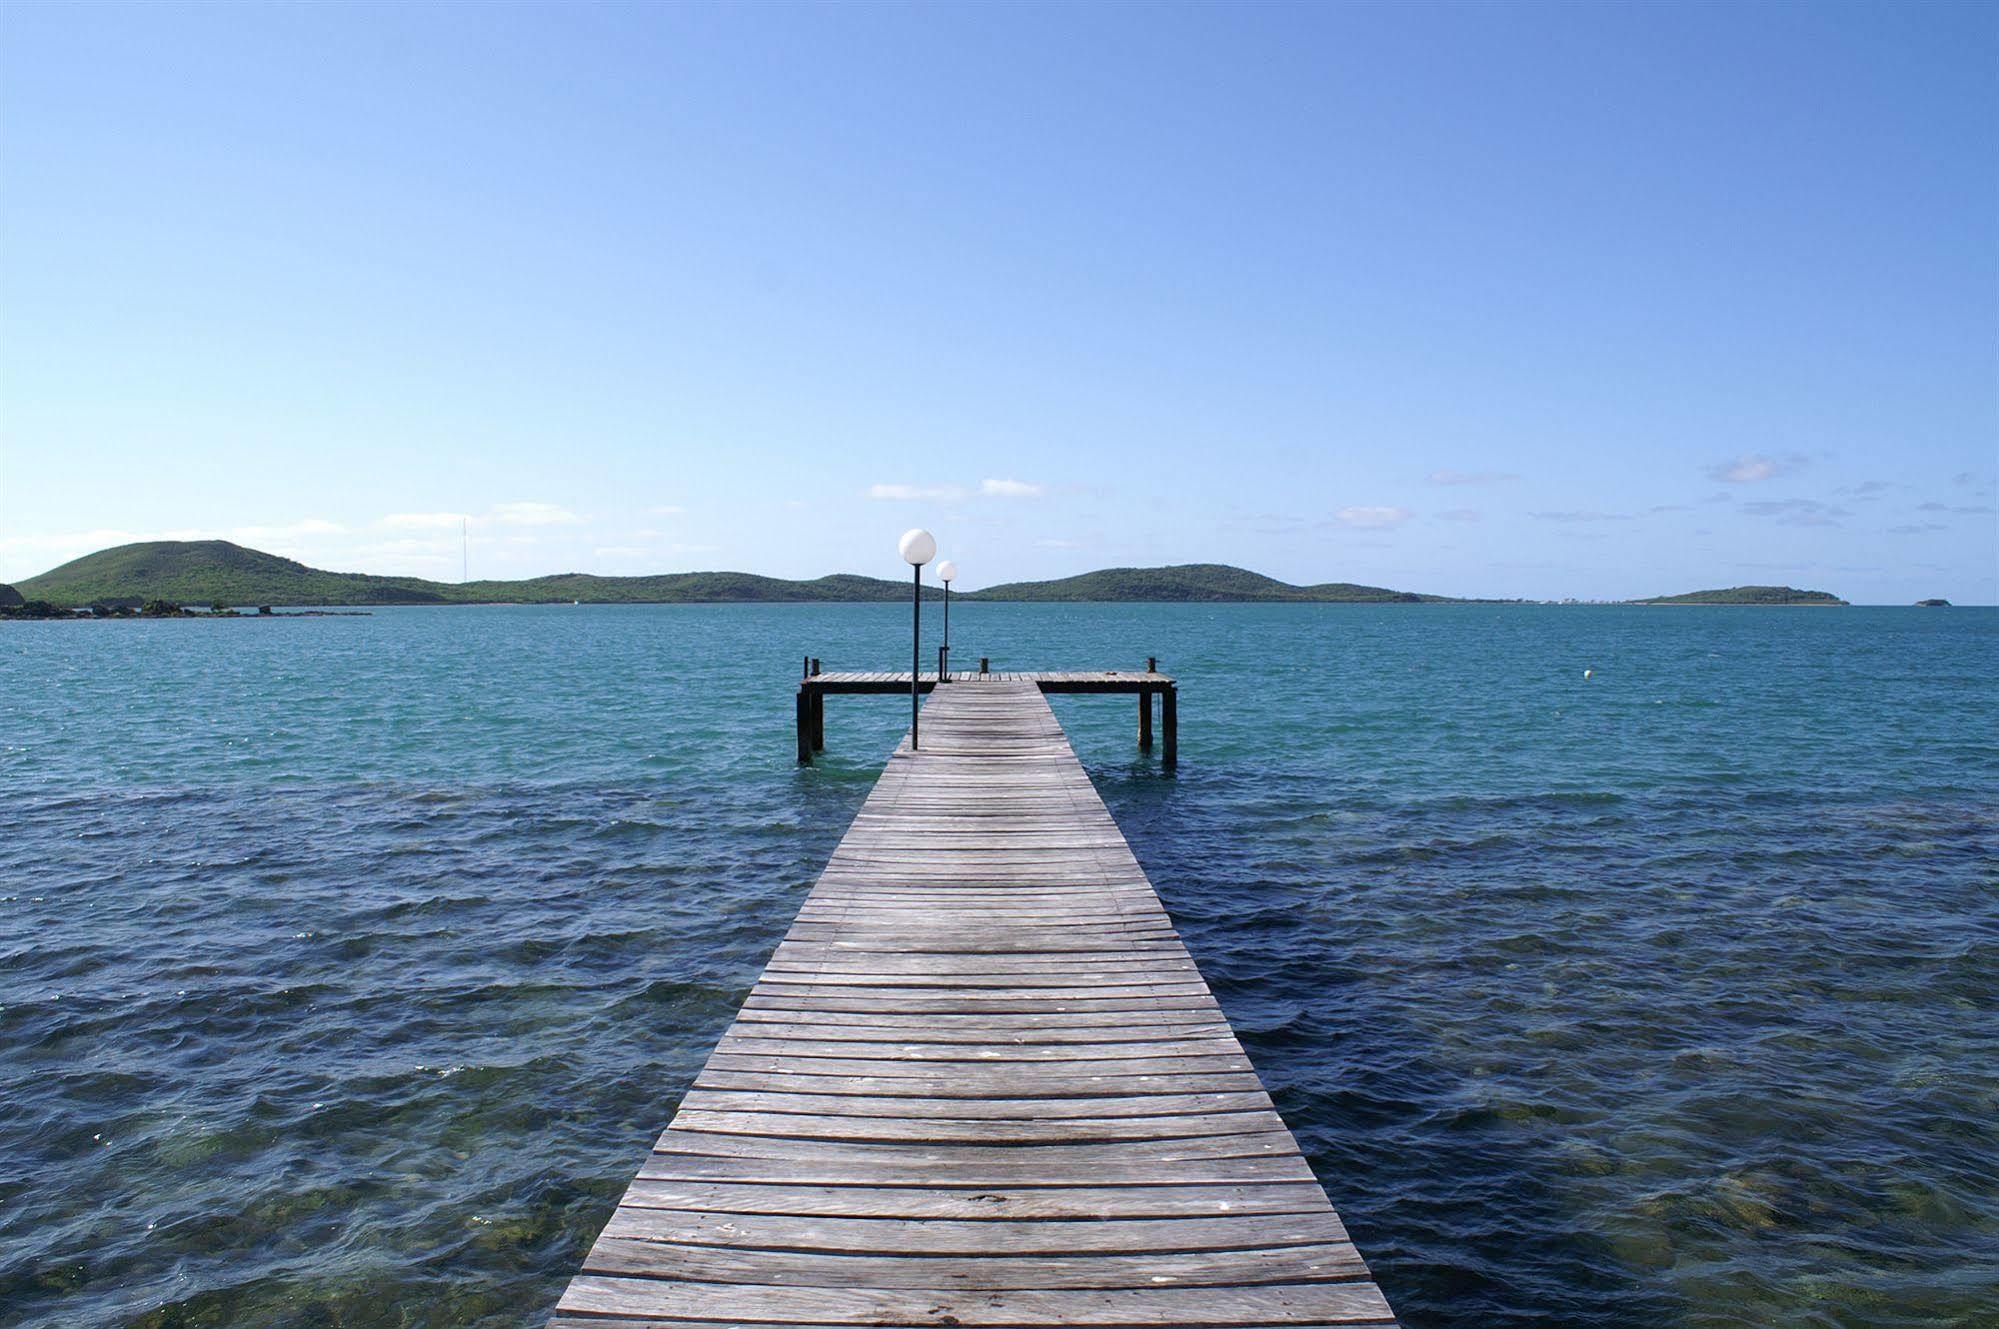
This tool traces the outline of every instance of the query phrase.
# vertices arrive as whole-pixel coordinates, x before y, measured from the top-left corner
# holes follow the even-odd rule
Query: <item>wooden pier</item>
[[[1042,677],[963,676],[933,693],[922,712],[922,750],[897,749],[786,936],[558,1304],[554,1329],[663,1329],[974,1326],[984,1329],[1392,1326],[1392,1314],[1050,710]]]
[[[1173,677],[1159,672],[1150,660],[1146,671],[1056,671],[1022,672],[985,670],[983,661],[978,672],[955,672],[946,676],[946,689],[960,684],[1029,683],[1048,694],[1132,694],[1138,698],[1138,747],[1145,752],[1153,748],[1155,705],[1159,713],[1162,765],[1169,768],[1177,765],[1177,683]],[[807,657],[796,700],[797,754],[800,764],[810,764],[815,752],[824,750],[825,698],[830,695],[910,695],[910,672],[819,672],[817,661]],[[938,673],[928,672],[917,676],[917,689],[926,695],[937,687]]]

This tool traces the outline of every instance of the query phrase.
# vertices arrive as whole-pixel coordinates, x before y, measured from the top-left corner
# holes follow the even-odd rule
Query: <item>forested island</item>
[[[135,607],[157,600],[186,604],[399,605],[502,603],[570,603],[892,602],[908,599],[907,581],[843,574],[799,581],[728,571],[621,576],[568,573],[521,580],[484,580],[450,583],[417,578],[327,571],[224,541],[162,541],[121,546],[86,556],[18,584],[19,596],[61,607],[100,605]],[[1054,581],[1013,583],[959,596],[963,599],[1006,601],[1278,601],[1336,603],[1406,603],[1444,601],[1445,597],[1343,583],[1297,586],[1227,565],[1197,564],[1176,567],[1109,569]],[[942,595],[933,583],[925,593]]]
[[[1631,602],[1646,605],[1762,605],[1785,606],[1843,606],[1850,603],[1824,591],[1804,590],[1786,586],[1766,586],[1754,585],[1699,591],[1676,595],[1647,598]]]
[[[0,618],[67,618],[89,610],[99,617],[180,616],[184,606],[326,606],[588,603],[898,602],[910,596],[909,582],[843,573],[799,581],[724,570],[621,577],[570,572],[528,579],[440,582],[422,578],[328,571],[224,541],[149,541],[99,551],[0,591]],[[1111,568],[1053,580],[1005,583],[956,597],[976,601],[1075,602],[1418,604],[1474,602],[1463,599],[1345,582],[1297,585],[1225,564],[1189,564],[1154,568]],[[1843,605],[1847,602],[1827,592],[1782,586],[1741,586],[1626,602],[1644,605]],[[925,595],[938,597],[942,588],[929,583]]]

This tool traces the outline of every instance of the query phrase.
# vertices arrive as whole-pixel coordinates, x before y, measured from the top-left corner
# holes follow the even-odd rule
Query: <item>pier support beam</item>
[[[797,761],[805,766],[811,764],[814,749],[812,717],[813,699],[807,688],[801,686],[797,692],[796,701]]]
[[[1168,686],[1161,693],[1161,724],[1163,744],[1162,765],[1166,768],[1177,766],[1177,686]]]
[[[1143,752],[1150,752],[1153,746],[1153,693],[1149,691],[1141,691],[1138,695],[1138,747]]]

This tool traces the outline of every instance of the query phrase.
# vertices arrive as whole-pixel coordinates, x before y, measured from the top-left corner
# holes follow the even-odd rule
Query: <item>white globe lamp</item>
[[[912,647],[910,747],[913,753],[918,747],[918,725],[920,705],[921,619],[921,570],[936,554],[935,538],[926,529],[914,528],[902,534],[898,547],[901,558],[913,567],[913,638]]]
[[[947,559],[938,564],[937,573],[945,588],[943,642],[940,648],[938,678],[940,685],[949,679],[949,654],[950,650],[949,623],[950,588],[957,575],[956,561]]]

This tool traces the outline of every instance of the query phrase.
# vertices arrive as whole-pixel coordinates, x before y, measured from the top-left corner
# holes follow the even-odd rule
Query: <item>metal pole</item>
[[[939,684],[945,681],[945,674],[948,669],[949,643],[949,620],[950,584],[947,580],[944,585],[943,620],[943,646],[940,661]]]
[[[920,650],[921,564],[913,566],[913,635],[911,697],[912,718],[911,725],[911,749],[916,751],[918,744]]]

